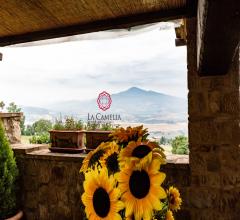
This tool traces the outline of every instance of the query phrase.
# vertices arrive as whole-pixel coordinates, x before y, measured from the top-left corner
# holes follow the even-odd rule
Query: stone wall
[[[23,113],[0,113],[0,118],[2,121],[5,128],[6,134],[8,138],[10,143],[13,144],[21,143],[21,133],[20,122],[23,115]]]
[[[14,145],[13,147],[20,170],[21,200],[22,208],[25,214],[25,220],[81,220],[83,211],[81,204],[81,196],[83,192],[82,184],[83,180],[83,176],[79,174],[81,163],[85,155],[81,154],[69,154],[49,153],[48,146],[26,145]],[[183,161],[188,162],[188,159],[185,155],[184,160],[171,158],[171,162],[163,167],[163,171],[166,171],[168,177],[165,183],[172,184],[180,188],[184,203],[182,210],[178,215],[179,220],[185,220],[189,219],[188,195],[188,191],[190,183],[189,176],[189,167],[188,163],[182,163]]]
[[[189,133],[190,155],[191,183],[190,198],[191,219],[196,220],[221,220],[240,220],[240,131],[240,97],[239,88],[240,84],[239,79],[239,53],[237,53],[232,63],[231,68],[227,74],[223,76],[205,77],[199,77],[197,72],[196,45],[196,19],[188,19],[187,24],[188,37],[187,35],[188,75],[189,103]]]

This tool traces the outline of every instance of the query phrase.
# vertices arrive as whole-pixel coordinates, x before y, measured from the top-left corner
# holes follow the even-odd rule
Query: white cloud
[[[0,99],[4,100],[8,102],[13,101],[20,104],[25,105],[45,106],[49,103],[64,100],[82,99],[95,98],[100,91],[105,90],[114,93],[128,88],[132,86],[138,86],[149,90],[153,90],[177,96],[186,97],[187,92],[186,77],[186,48],[182,47],[176,48],[174,44],[175,34],[173,29],[159,31],[160,28],[133,35],[110,39],[85,40],[58,44],[29,47],[17,47],[1,48],[0,50],[3,54],[3,60],[0,64]]]

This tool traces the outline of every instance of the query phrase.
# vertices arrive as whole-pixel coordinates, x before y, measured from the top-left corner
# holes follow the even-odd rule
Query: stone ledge
[[[57,161],[55,160],[62,161],[80,162],[86,157],[86,154],[81,153],[79,154],[75,154],[59,153],[54,153],[52,152],[48,149],[43,149],[35,151],[26,154],[25,158],[37,159],[46,160],[52,160]]]
[[[167,161],[167,163],[170,164],[189,164],[189,155],[184,155],[172,154],[168,154],[166,155]]]
[[[49,147],[49,145],[37,144],[12,144],[11,146],[15,154],[25,154],[41,150],[50,148]]]
[[[16,118],[20,117],[23,117],[23,113],[22,112],[16,113],[6,113],[0,112],[0,118],[5,118],[18,117]]]
[[[56,153],[52,153],[49,149],[49,145],[44,145],[38,144],[40,145],[34,144],[13,144],[12,147],[15,153],[15,154],[19,155],[24,154],[24,157],[27,158],[43,159],[48,160],[58,160],[66,161],[66,160],[70,161],[74,161],[78,162],[82,160],[87,155],[82,153],[78,154]],[[185,164],[189,164],[189,155],[178,155],[168,154],[166,155],[167,159],[167,164]]]

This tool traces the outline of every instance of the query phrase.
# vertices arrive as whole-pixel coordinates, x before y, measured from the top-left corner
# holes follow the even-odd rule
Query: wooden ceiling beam
[[[198,73],[202,76],[223,75],[227,73],[235,55],[239,46],[240,38],[240,0],[219,0],[215,1],[211,0],[200,0],[198,3],[198,10],[197,17],[198,15],[197,54],[197,59]]]
[[[70,26],[62,27],[53,29],[45,30],[17,35],[12,36],[0,37],[0,46],[5,46],[15,44],[35,41],[68,36],[88,33],[93,32],[115,29],[129,28],[135,26],[158,22],[178,19],[192,16],[196,16],[196,0],[187,0],[187,6],[183,8],[174,9],[163,11],[152,12],[132,15],[127,17],[122,17],[105,20],[101,20],[90,23],[84,24],[78,24]]]

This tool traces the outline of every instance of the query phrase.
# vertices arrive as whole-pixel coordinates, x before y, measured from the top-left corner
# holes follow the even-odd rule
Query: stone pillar
[[[236,220],[240,219],[240,95],[239,88],[240,84],[239,61],[239,53],[236,54],[231,67],[227,75],[210,77],[199,77],[197,73],[196,56],[197,56],[196,47],[196,19],[192,18],[187,20],[187,47],[188,63],[189,115],[189,136],[191,181],[190,192],[191,220]]]
[[[8,138],[10,143],[12,144],[16,144],[21,143],[21,132],[20,123],[22,116],[23,118],[23,113],[0,113],[0,120],[2,120],[6,133],[6,134]]]

